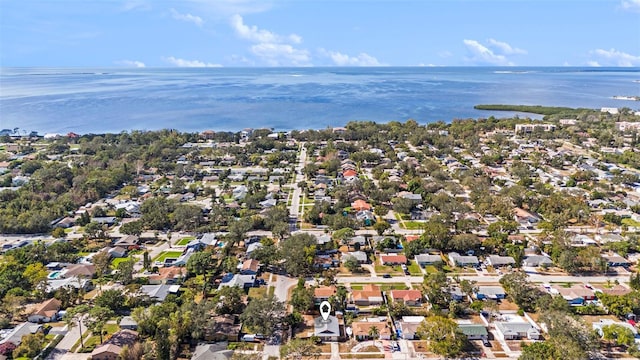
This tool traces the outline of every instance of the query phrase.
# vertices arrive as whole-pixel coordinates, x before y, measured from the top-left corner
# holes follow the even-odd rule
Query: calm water
[[[372,120],[378,122],[413,119],[421,123],[471,117],[506,116],[511,114],[473,110],[473,105],[492,103],[561,106],[597,108],[604,107],[623,107],[640,108],[639,102],[612,99],[614,95],[640,96],[640,68],[463,68],[390,68],[295,68],[107,69],[4,68],[0,70],[0,128],[15,128],[41,132],[119,132],[123,130],[174,128],[187,131],[216,130],[269,127],[279,130],[318,128],[343,125],[352,120]]]

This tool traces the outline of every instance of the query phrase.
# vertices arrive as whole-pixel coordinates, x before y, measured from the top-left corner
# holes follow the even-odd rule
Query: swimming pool
[[[62,272],[60,271],[56,271],[52,272],[46,277],[51,280],[52,279],[57,279],[61,276]]]

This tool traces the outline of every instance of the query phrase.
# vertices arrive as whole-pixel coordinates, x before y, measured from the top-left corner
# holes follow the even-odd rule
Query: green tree
[[[314,344],[314,342],[310,339],[293,339],[284,344],[280,349],[280,353],[281,357],[285,359],[300,360],[304,358],[318,358],[320,355],[320,348]]]
[[[602,327],[602,338],[607,341],[619,346],[619,345],[630,346],[634,343],[634,335],[632,331],[628,328],[624,326],[617,324],[610,324]]]
[[[97,306],[107,308],[115,312],[116,311],[121,310],[124,306],[125,300],[121,291],[117,289],[106,289],[102,293],[95,297],[94,301]]]
[[[28,334],[22,337],[22,340],[20,344],[13,352],[13,357],[16,358],[21,358],[21,357],[33,359],[41,352],[45,342],[45,338],[44,334],[40,331],[33,334]]]
[[[143,228],[143,222],[140,220],[135,220],[137,221],[133,221],[125,223],[121,225],[119,231],[124,234],[131,235],[139,236],[142,234]]]
[[[456,357],[462,353],[467,342],[466,336],[460,331],[456,322],[448,318],[441,316],[429,316],[419,326],[417,332],[422,339],[429,341],[429,349],[435,354],[447,357]]]
[[[371,337],[374,343],[374,347],[375,345],[377,340],[380,336],[380,333],[377,327],[375,326],[371,326],[369,329],[368,333],[369,337]]]
[[[305,279],[301,277],[298,281],[297,286],[293,289],[290,300],[290,305],[293,306],[294,310],[303,313],[305,313],[312,309],[314,305],[314,292],[312,288],[307,288],[305,285]]]
[[[432,304],[441,309],[447,308],[452,299],[451,292],[451,282],[444,272],[436,272],[424,276],[422,287],[422,292]]]
[[[116,268],[117,272],[115,278],[123,284],[126,285],[130,284],[133,280],[134,268],[135,260],[130,256],[128,259],[119,263]]]
[[[391,228],[391,225],[386,221],[382,220],[377,222],[373,225],[374,229],[378,234],[378,235],[382,236],[382,234],[386,231]]]
[[[206,294],[208,283],[207,274],[213,269],[215,265],[215,261],[213,257],[213,253],[209,250],[204,250],[206,251],[197,252],[192,255],[187,262],[186,268],[189,272],[194,274],[203,276],[203,295],[207,295]]]
[[[267,335],[271,335],[276,327],[283,321],[285,314],[285,304],[277,300],[273,294],[271,294],[264,297],[255,298],[250,301],[245,310],[240,317],[243,324],[256,333]]]
[[[39,296],[45,293],[47,282],[47,277],[48,273],[45,267],[40,262],[36,262],[28,265],[25,269],[23,275],[25,279],[29,282],[32,288],[38,292]]]
[[[352,272],[358,272],[362,269],[361,268],[359,261],[353,256],[349,255],[345,255],[346,259],[344,261],[344,266]]]
[[[150,257],[149,252],[145,250],[143,254],[143,265],[144,269],[149,270],[149,269],[151,265],[151,261]]]
[[[560,359],[559,355],[555,348],[554,344],[547,342],[536,342],[529,344],[524,344],[522,348],[522,353],[519,358],[519,360],[553,360]]]
[[[283,265],[286,272],[291,275],[296,277],[301,275],[310,274],[313,269],[313,263],[315,256],[317,242],[315,236],[305,233],[299,233],[294,235],[293,235],[279,243],[280,253],[283,260]]]
[[[100,342],[102,345],[103,337],[104,327],[107,321],[116,315],[111,309],[99,306],[95,306],[89,310],[88,317],[85,322],[87,327],[94,335],[99,334],[100,338]]]
[[[202,210],[199,206],[193,205],[178,205],[173,213],[173,219],[175,223],[174,228],[177,230],[194,231],[204,223],[204,218]]]
[[[217,314],[241,314],[245,307],[243,300],[245,296],[244,290],[239,287],[233,286],[225,286],[216,292],[216,295],[213,302],[217,304],[215,310]]]
[[[104,276],[109,274],[111,265],[111,255],[107,251],[103,250],[94,255],[91,260],[95,267],[96,275],[97,278],[101,278]]]
[[[62,238],[66,236],[66,234],[63,228],[59,227],[57,227],[53,229],[51,233],[52,237],[57,238]]]

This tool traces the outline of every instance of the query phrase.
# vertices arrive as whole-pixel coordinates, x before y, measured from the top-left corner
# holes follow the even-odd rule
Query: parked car
[[[385,274],[381,277],[386,278],[391,278],[392,277],[391,274]]]
[[[487,338],[482,338],[482,340],[483,346],[487,347],[491,347],[491,344]]]

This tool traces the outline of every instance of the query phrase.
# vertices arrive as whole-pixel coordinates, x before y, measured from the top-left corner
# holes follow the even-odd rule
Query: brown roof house
[[[52,298],[41,303],[36,306],[33,311],[28,317],[28,322],[39,323],[55,321],[58,319],[58,313],[60,309],[61,305],[60,301],[54,298]]]
[[[337,292],[337,288],[334,286],[322,286],[314,289],[314,303],[319,304],[323,301],[328,301],[330,297],[335,295]]]
[[[111,338],[101,345],[95,348],[91,354],[91,360],[117,360],[124,346],[128,346],[129,347],[136,343],[138,338],[138,334],[136,331],[128,330],[120,330],[112,335]]]
[[[357,305],[366,306],[375,305],[379,305],[383,303],[383,298],[382,293],[380,289],[377,285],[372,284],[368,284],[363,287],[363,290],[352,290],[352,301]]]
[[[187,269],[183,267],[163,267],[159,269],[159,274],[154,274],[149,277],[149,284],[153,285],[160,284],[180,284],[185,277],[187,273]]]
[[[88,278],[92,278],[95,274],[96,270],[95,269],[95,265],[91,264],[74,264],[65,269],[61,274],[61,277],[66,278],[75,277]]]
[[[394,301],[403,303],[408,306],[422,306],[422,294],[420,290],[391,290],[390,294]]]
[[[360,341],[372,339],[369,334],[372,327],[374,327],[378,330],[379,338],[383,340],[389,340],[391,337],[391,329],[386,321],[380,321],[376,318],[372,318],[365,321],[356,321],[351,324],[353,334],[356,339]]]
[[[239,336],[242,325],[240,323],[236,323],[236,315],[220,315],[211,318],[210,325],[206,330],[205,335],[205,340],[210,341],[231,341],[235,342],[239,340]]]
[[[407,259],[405,255],[380,255],[380,262],[384,265],[394,265],[405,264],[407,263]]]

